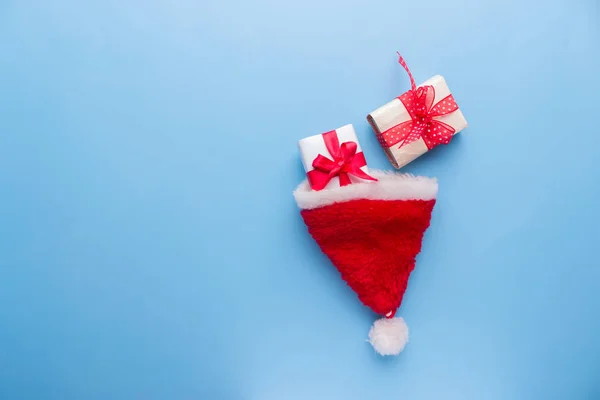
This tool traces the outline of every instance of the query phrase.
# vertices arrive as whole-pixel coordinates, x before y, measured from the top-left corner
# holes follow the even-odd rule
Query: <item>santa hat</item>
[[[375,322],[368,335],[370,342],[377,352],[383,355],[398,355],[408,341],[408,327],[402,318],[394,317],[402,301],[409,277],[415,265],[415,258],[420,251],[423,236],[430,223],[431,212],[435,204],[438,188],[436,179],[402,174],[370,171],[377,181],[370,183],[357,183],[330,189],[314,191],[306,180],[295,190],[294,195],[309,232],[340,273],[342,277],[357,294],[362,303],[384,317]]]

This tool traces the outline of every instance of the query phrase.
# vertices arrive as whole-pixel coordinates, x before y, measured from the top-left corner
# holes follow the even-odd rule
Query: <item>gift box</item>
[[[400,55],[399,61],[409,75],[411,83],[411,89],[400,96],[369,114],[367,118],[388,158],[395,168],[401,168],[433,148],[441,144],[448,144],[454,135],[467,127],[467,122],[449,89],[444,78],[438,74],[417,87],[410,71]]]
[[[353,126],[349,124],[335,130],[301,139],[298,143],[303,165],[307,175],[308,181],[312,190],[319,190],[336,188],[356,183],[360,183],[377,180],[369,175],[367,164],[354,130]]]

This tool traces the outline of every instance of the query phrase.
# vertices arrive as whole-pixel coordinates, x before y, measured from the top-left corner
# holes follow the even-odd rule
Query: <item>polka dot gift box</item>
[[[403,58],[399,54],[399,62],[408,73],[411,84],[411,89],[400,96],[369,114],[366,118],[375,132],[390,161],[395,168],[400,168],[411,162],[431,149],[441,144],[448,144],[455,134],[467,127],[467,122],[449,89],[444,78],[438,74],[417,87],[411,73]]]

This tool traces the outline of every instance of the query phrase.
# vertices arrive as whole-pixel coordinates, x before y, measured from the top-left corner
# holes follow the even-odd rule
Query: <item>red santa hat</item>
[[[357,294],[362,303],[384,317],[375,322],[368,335],[369,341],[377,352],[383,355],[398,355],[408,341],[408,327],[402,318],[394,316],[401,303],[410,274],[415,267],[415,258],[420,251],[423,236],[430,223],[431,212],[435,204],[438,188],[436,179],[402,174],[372,171],[369,173],[378,180],[371,183],[358,183],[314,192],[306,180],[295,190],[294,195],[309,232],[340,273],[342,278]]]

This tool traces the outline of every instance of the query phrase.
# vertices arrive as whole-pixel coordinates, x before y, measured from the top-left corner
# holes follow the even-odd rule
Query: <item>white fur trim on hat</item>
[[[370,170],[369,175],[378,178],[377,182],[354,183],[343,187],[313,191],[305,179],[294,192],[296,202],[301,209],[311,209],[342,202],[359,199],[382,200],[431,200],[436,198],[438,190],[437,180],[433,178],[384,171]]]

